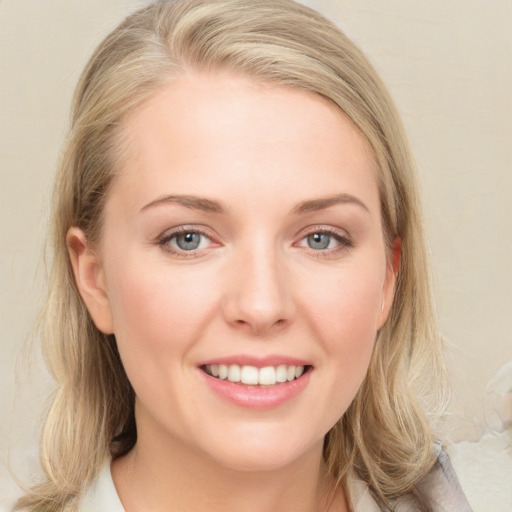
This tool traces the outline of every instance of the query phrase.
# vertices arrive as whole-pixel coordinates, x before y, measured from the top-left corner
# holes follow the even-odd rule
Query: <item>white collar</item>
[[[367,484],[357,476],[357,474],[352,469],[347,478],[346,488],[348,496],[347,496],[351,512],[381,512],[381,509],[373,497]]]

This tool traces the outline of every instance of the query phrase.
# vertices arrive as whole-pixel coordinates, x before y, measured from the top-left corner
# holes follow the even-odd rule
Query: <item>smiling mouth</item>
[[[271,386],[297,380],[304,374],[313,369],[310,365],[300,366],[288,365],[268,366],[260,368],[255,366],[245,365],[241,366],[234,364],[228,365],[216,364],[204,365],[200,367],[206,374],[217,379],[252,386]]]

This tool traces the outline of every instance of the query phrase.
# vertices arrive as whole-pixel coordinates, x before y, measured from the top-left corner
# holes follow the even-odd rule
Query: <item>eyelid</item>
[[[297,237],[300,237],[301,240],[306,237],[312,234],[319,233],[328,234],[342,239],[351,240],[350,234],[344,229],[333,226],[321,224],[316,225],[308,226],[298,233]]]
[[[300,244],[303,241],[309,236],[316,233],[325,234],[333,237],[340,244],[338,247],[324,250],[317,250],[306,247],[311,253],[317,257],[328,257],[332,255],[346,250],[354,246],[354,243],[349,233],[343,229],[332,226],[320,225],[315,225],[313,226],[309,226],[298,235],[299,239],[294,245]],[[301,244],[299,247],[303,247]]]
[[[222,245],[211,229],[205,227],[200,225],[180,225],[166,230],[156,238],[154,243],[162,248],[165,252],[177,257],[184,259],[197,256],[199,253],[203,253],[213,247],[217,247]],[[320,258],[334,256],[341,252],[345,251],[354,246],[354,243],[350,235],[346,230],[332,226],[320,225],[313,225],[304,229],[297,235],[298,241],[292,245],[304,248],[313,255]],[[173,237],[186,233],[193,233],[206,237],[210,242],[209,247],[195,250],[185,251],[170,245],[169,242]],[[327,234],[332,237],[338,242],[339,246],[334,248],[321,250],[309,248],[300,244],[309,236],[316,233]]]
[[[175,247],[169,244],[171,239],[181,234],[194,233],[203,236],[209,240],[213,246],[219,246],[220,244],[211,231],[203,226],[193,225],[181,225],[166,230],[155,239],[155,244],[161,247],[165,252],[180,258],[185,258],[197,256],[197,254],[208,250],[208,248],[186,251]]]

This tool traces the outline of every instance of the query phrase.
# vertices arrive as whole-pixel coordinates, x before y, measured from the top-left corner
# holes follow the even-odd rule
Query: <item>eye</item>
[[[193,256],[199,251],[209,248],[214,243],[210,237],[205,233],[199,230],[183,226],[163,233],[157,240],[157,244],[162,247],[165,251],[180,257]]]
[[[169,241],[173,245],[175,245],[178,249],[182,250],[187,251],[197,250],[201,245],[205,236],[199,233],[191,232],[186,233],[172,236]]]
[[[318,229],[311,232],[302,238],[298,244],[298,246],[307,248],[317,253],[326,253],[331,254],[353,246],[352,242],[344,232],[339,232],[333,228],[331,229]]]
[[[313,233],[306,237],[308,247],[312,249],[319,250],[324,250],[329,248],[335,240],[333,236],[329,234],[323,233]]]

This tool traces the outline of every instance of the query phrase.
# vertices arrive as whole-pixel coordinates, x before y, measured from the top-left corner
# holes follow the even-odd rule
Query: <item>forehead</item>
[[[299,89],[258,82],[239,76],[217,73],[190,73],[173,81],[155,93],[149,100],[126,116],[120,128],[125,150],[118,160],[118,175],[114,189],[126,194],[135,188],[141,201],[148,201],[163,193],[192,193],[212,196],[243,192],[247,199],[263,199],[278,188],[285,189],[290,196],[311,193],[327,195],[339,192],[363,194],[374,201],[378,195],[375,176],[377,168],[372,149],[368,141],[342,111],[318,95]]]

